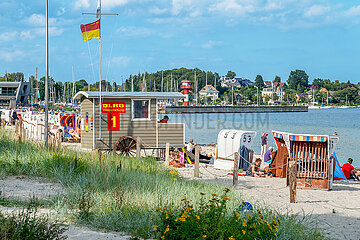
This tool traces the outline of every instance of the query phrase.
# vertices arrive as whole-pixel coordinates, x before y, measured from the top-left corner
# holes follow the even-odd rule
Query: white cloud
[[[59,10],[57,12],[57,16],[60,16],[64,14],[65,12],[65,8],[61,7],[63,8],[59,8]]]
[[[113,63],[118,66],[120,66],[124,67],[128,66],[131,60],[131,58],[126,56],[116,56],[118,57],[113,57],[111,61]]]
[[[330,6],[318,5],[314,5],[307,9],[307,10],[304,15],[304,16],[309,18],[314,17],[320,16],[323,15],[331,10],[331,8]]]
[[[79,0],[75,1],[75,5],[74,3],[75,8],[80,9],[80,8],[89,9],[90,7],[90,0]]]
[[[0,41],[10,41],[14,40],[17,36],[17,32],[15,31],[11,32],[5,32],[0,35]]]
[[[354,16],[356,16],[354,17],[359,16],[360,16],[360,5],[356,6],[354,6],[346,11],[345,14],[345,16],[351,16],[349,17]]]
[[[102,3],[102,9],[105,10],[109,10],[116,7],[122,6],[128,3],[131,0],[102,0],[101,5]],[[91,0],[76,0],[74,6],[75,8],[80,9],[93,9],[95,13],[97,6],[97,1],[95,0],[89,1]]]
[[[45,26],[46,20],[45,15],[39,14],[32,14],[27,20],[27,21],[30,25],[37,26]],[[52,25],[56,24],[57,20],[54,18],[49,18],[48,21],[49,25]]]
[[[242,16],[246,14],[255,12],[257,10],[258,0],[224,0],[222,1],[218,1],[217,3],[213,4],[209,7],[209,11],[227,15],[232,16]]]
[[[12,62],[12,61],[17,59],[21,57],[23,57],[24,53],[22,51],[18,50],[16,50],[11,52],[5,51],[1,51],[0,49],[0,55],[2,58],[3,59],[7,62]]]
[[[202,48],[206,48],[208,49],[212,48],[216,46],[220,46],[224,45],[224,43],[219,41],[209,40],[209,41],[201,45]]]
[[[117,32],[119,36],[130,37],[145,37],[151,35],[151,30],[147,28],[141,27],[130,26],[128,27],[123,27],[119,28],[116,32]]]
[[[154,15],[160,15],[165,13],[169,10],[166,8],[160,8],[156,6],[152,6],[149,10],[150,13]]]
[[[35,37],[33,33],[29,30],[25,30],[27,31],[22,31],[20,34],[20,38],[23,39],[31,39]]]

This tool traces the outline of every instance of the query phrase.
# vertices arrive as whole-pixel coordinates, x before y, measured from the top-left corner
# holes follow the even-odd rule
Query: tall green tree
[[[264,78],[260,75],[257,75],[255,79],[255,81],[254,85],[258,87],[260,89],[262,89],[265,85],[263,79]]]
[[[226,77],[231,78],[229,79],[233,79],[236,75],[236,73],[232,71],[229,70],[226,75]]]
[[[299,92],[304,92],[304,91],[308,86],[308,79],[309,77],[304,70],[294,70],[296,71],[291,71],[291,72],[287,81],[289,86],[289,88],[293,89]]]
[[[312,85],[313,85],[317,88],[320,89],[324,87],[325,83],[324,79],[318,78],[317,78],[313,80]]]
[[[274,84],[276,82],[280,83],[281,81],[281,80],[280,76],[276,75],[273,81]]]

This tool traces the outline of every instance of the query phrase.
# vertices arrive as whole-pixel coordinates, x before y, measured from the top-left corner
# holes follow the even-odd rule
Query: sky
[[[310,82],[315,78],[328,78],[332,80],[359,82],[360,56],[360,2],[352,0],[192,0],[102,0],[102,13],[117,13],[119,16],[105,16],[101,19],[102,43],[102,78],[120,83],[131,74],[184,67],[214,71],[224,76],[228,70],[236,71],[237,76],[254,80],[257,74],[261,74],[265,80],[272,80],[278,74],[285,83],[291,70],[300,69],[307,71]],[[96,12],[97,0],[49,0],[50,75],[57,81],[68,81],[84,79],[92,83],[99,80],[99,42],[96,38],[85,43],[82,39],[80,25],[96,21],[95,15],[82,15],[83,12]],[[0,77],[7,72],[23,72],[25,76],[34,75],[37,66],[39,78],[45,75],[45,0],[0,0]]]

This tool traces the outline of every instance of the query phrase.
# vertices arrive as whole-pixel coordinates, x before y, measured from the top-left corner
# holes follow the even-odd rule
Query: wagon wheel
[[[122,136],[124,137],[120,137],[115,143],[113,149],[114,153],[129,157],[135,157],[136,155],[136,144],[137,142],[135,138],[128,136]]]

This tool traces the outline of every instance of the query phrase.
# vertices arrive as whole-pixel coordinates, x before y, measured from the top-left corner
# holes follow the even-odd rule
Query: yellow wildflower
[[[196,217],[199,221],[200,217],[197,215],[196,216]]]
[[[157,229],[157,225],[152,225],[154,229],[155,232]]]
[[[214,197],[218,197],[218,195],[214,193],[212,193],[210,194]]]
[[[234,239],[232,235],[231,237],[230,235],[229,240],[235,240],[235,237]]]
[[[165,236],[161,236],[161,239],[164,240],[165,238]]]
[[[247,234],[246,233],[246,231],[244,230],[242,230],[243,235]]]
[[[205,238],[208,236],[206,235],[201,236],[204,238]]]
[[[224,199],[230,201],[231,199],[227,197],[224,197]]]
[[[240,217],[242,215],[236,212],[235,213],[236,217]]]
[[[169,219],[169,217],[167,213],[166,215],[166,219]]]
[[[173,180],[177,181],[179,179],[174,178]]]
[[[164,235],[168,232],[170,231],[169,226],[170,225],[168,225],[164,232]]]
[[[246,222],[243,222],[243,227],[246,227],[247,226]]]

